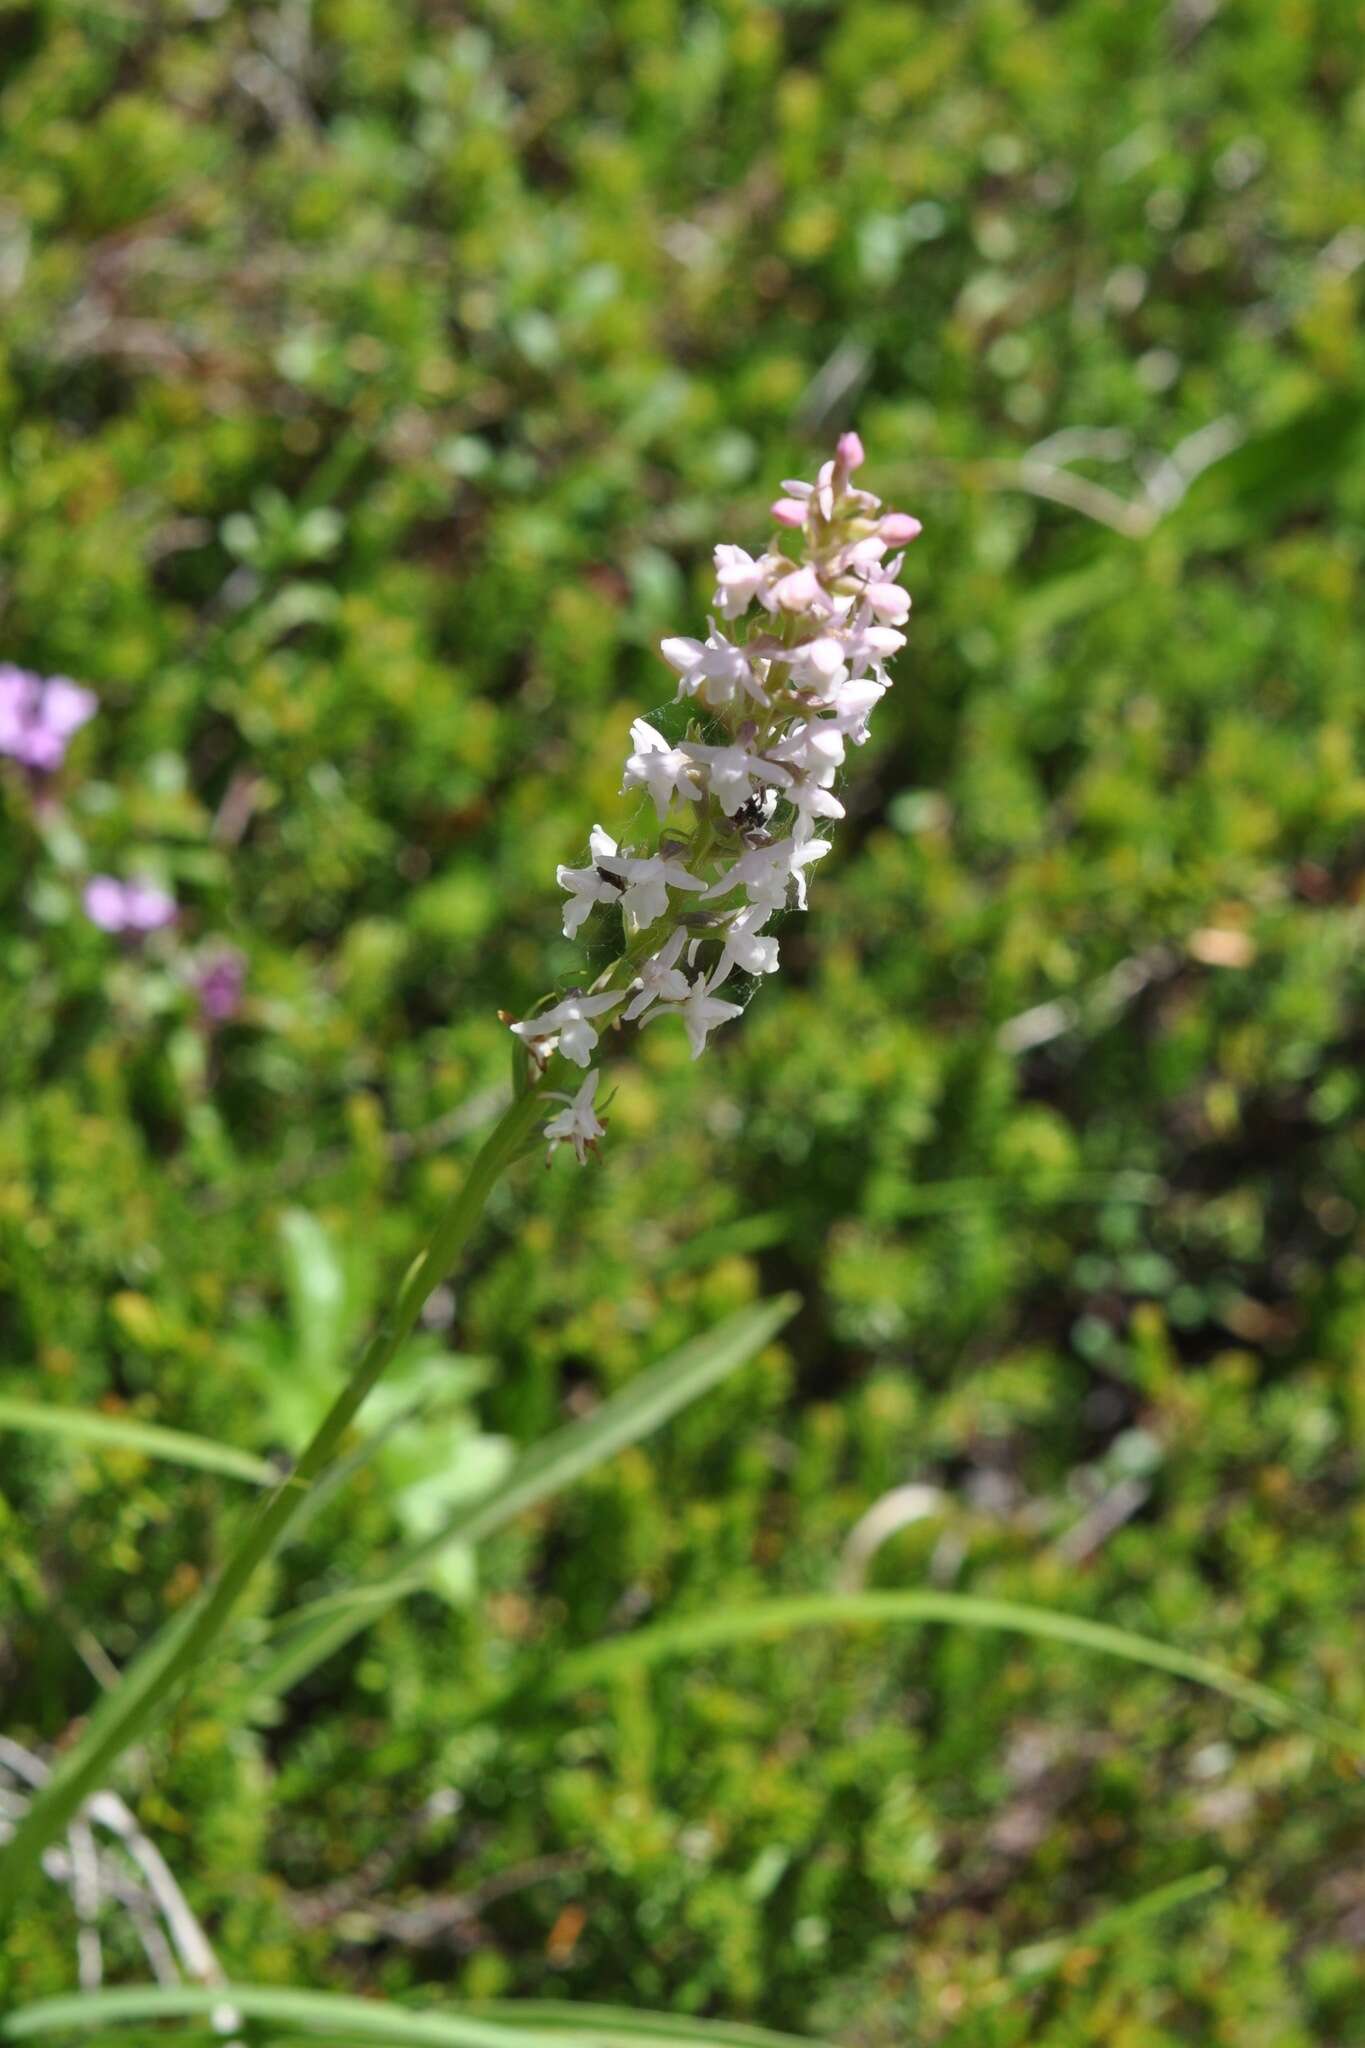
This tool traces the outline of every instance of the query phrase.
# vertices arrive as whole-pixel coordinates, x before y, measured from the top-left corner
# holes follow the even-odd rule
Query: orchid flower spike
[[[641,1025],[672,1017],[682,1023],[694,1059],[701,1056],[713,1031],[742,1014],[743,1001],[730,999],[778,969],[779,939],[765,928],[779,912],[807,907],[808,870],[830,850],[819,831],[845,814],[833,790],[850,744],[864,744],[870,716],[890,686],[887,664],[905,644],[911,600],[899,583],[903,548],[920,534],[920,523],[852,482],[867,458],[860,436],[850,429],[812,482],[786,479],[772,509],[778,532],[758,555],[726,541],[714,548],[715,588],[705,641],[676,634],[661,642],[662,656],[677,678],[677,699],[667,734],[642,717],[631,724],[621,791],[647,793],[658,829],[650,842],[622,845],[595,824],[586,866],[559,866],[565,936],[573,939],[590,919],[618,923],[618,953],[588,991],[574,990],[509,1027],[525,1048],[528,1078],[536,1082],[556,1053],[586,1071],[574,1094],[548,1089],[546,1099],[564,1104],[543,1126],[550,1154],[566,1143],[582,1164],[604,1131],[594,1106],[601,1069],[593,1066],[601,1021],[624,1004],[615,1025]]]

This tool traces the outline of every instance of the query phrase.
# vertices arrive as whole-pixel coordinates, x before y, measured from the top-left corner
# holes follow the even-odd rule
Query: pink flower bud
[[[912,515],[894,511],[881,519],[878,529],[880,536],[890,545],[904,545],[916,539],[922,531],[922,523]]]
[[[900,624],[908,617],[912,602],[909,594],[894,582],[890,580],[868,584],[864,594],[866,603],[875,616],[894,625]]]
[[[803,611],[818,607],[824,598],[824,593],[813,567],[807,563],[780,581],[775,587],[773,593],[778,603],[784,610]]]
[[[841,468],[847,473],[855,469],[865,461],[865,451],[859,435],[854,431],[849,431],[840,436],[836,446],[836,455]]]
[[[806,506],[803,501],[789,497],[783,497],[775,501],[771,507],[772,514],[780,524],[793,528],[800,528],[804,523],[806,515]]]

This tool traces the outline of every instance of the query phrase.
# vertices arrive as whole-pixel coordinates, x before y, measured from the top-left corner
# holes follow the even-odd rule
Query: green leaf
[[[85,1993],[39,2001],[0,2019],[0,2041],[32,2040],[53,2032],[91,2029],[207,2014],[229,2004],[245,2017],[282,2024],[303,2034],[364,2043],[393,2044],[393,2048],[542,2048],[570,2039],[590,2048],[631,2048],[631,2044],[662,2040],[704,2048],[801,2048],[796,2038],[746,2027],[589,2005],[502,2003],[422,2014],[379,2001],[336,1994],[227,1984],[219,1988],[151,1987]]]
[[[1320,503],[1339,474],[1354,462],[1365,421],[1365,402],[1357,393],[1334,394],[1276,425],[1248,436],[1200,473],[1162,527],[1202,546],[1224,547],[1242,543],[1252,535],[1274,531],[1284,519]]]
[[[518,1457],[500,1485],[480,1499],[459,1509],[436,1533],[401,1552],[397,1574],[282,1618],[281,1625],[300,1624],[254,1678],[252,1692],[262,1698],[280,1695],[390,1604],[421,1586],[425,1574],[450,1545],[476,1543],[524,1511],[548,1499],[619,1450],[642,1439],[751,1358],[794,1314],[800,1298],[790,1293],[743,1309],[647,1370],[591,1414],[547,1436]]]
[[[0,1399],[0,1428],[47,1434],[106,1448],[131,1450],[165,1462],[204,1469],[259,1485],[274,1484],[281,1476],[269,1463],[239,1450],[193,1434],[92,1411],[4,1397]]]
[[[284,1258],[286,1285],[296,1342],[304,1363],[312,1372],[339,1370],[350,1321],[345,1269],[333,1237],[316,1217],[304,1210],[292,1207],[281,1215],[278,1228]]]
[[[657,1626],[599,1644],[562,1659],[546,1676],[545,1685],[552,1694],[563,1694],[654,1663],[739,1643],[779,1638],[806,1628],[939,1622],[1058,1641],[1168,1673],[1217,1692],[1276,1724],[1292,1723],[1359,1756],[1365,1756],[1365,1732],[1236,1673],[1204,1657],[1118,1627],[1047,1608],[950,1592],[885,1590],[861,1593],[799,1596],[714,1611]]]

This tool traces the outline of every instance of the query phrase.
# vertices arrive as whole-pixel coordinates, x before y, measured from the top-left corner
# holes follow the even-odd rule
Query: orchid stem
[[[461,1187],[426,1248],[404,1275],[389,1309],[368,1342],[350,1378],[289,1474],[255,1511],[217,1580],[153,1640],[91,1717],[81,1737],[34,1798],[0,1860],[0,1918],[11,1909],[46,1848],[62,1834],[83,1803],[102,1788],[118,1758],[164,1716],[182,1682],[211,1656],[256,1572],[277,1549],[320,1478],[329,1469],[356,1414],[411,1333],[429,1296],[449,1273],[480,1218],[493,1185],[517,1155],[544,1109],[538,1088],[513,1100],[473,1161]]]

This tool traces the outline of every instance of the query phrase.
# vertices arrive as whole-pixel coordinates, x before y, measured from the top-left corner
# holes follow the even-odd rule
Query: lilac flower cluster
[[[779,530],[758,558],[729,543],[715,548],[716,585],[707,638],[670,637],[660,649],[697,713],[676,745],[643,718],[633,722],[622,790],[647,792],[660,827],[652,846],[621,846],[598,824],[592,830],[588,865],[559,868],[566,936],[573,937],[598,905],[610,906],[622,919],[624,948],[589,992],[578,990],[510,1025],[539,1071],[555,1051],[586,1071],[576,1092],[549,1091],[563,1106],[544,1126],[551,1147],[568,1142],[581,1163],[604,1130],[594,1104],[600,1075],[591,1062],[605,1018],[619,1009],[616,1025],[679,1018],[697,1058],[715,1027],[739,1015],[743,1006],[720,995],[734,973],[761,977],[779,965],[779,940],[765,929],[780,910],[807,907],[807,871],[830,849],[817,830],[845,812],[833,789],[849,745],[866,741],[870,715],[891,684],[885,665],[905,644],[910,598],[899,583],[904,547],[920,533],[920,524],[852,483],[865,454],[858,435],[846,433],[813,484],[790,480],[771,509]],[[799,560],[783,552],[784,533],[798,540]]]
[[[124,880],[101,874],[90,877],[81,895],[85,914],[99,929],[135,947],[155,933],[172,928],[179,922],[180,910],[173,896],[161,886],[146,880]],[[202,1022],[210,1031],[233,1020],[239,1012],[245,991],[246,959],[236,947],[212,941],[198,956],[180,960],[180,974],[197,1001]]]
[[[63,676],[44,678],[9,663],[0,663],[0,755],[7,756],[35,775],[52,775],[62,766],[71,738],[95,713],[98,703],[93,693]]]
[[[33,779],[44,783],[63,767],[71,738],[97,713],[98,699],[92,691],[64,676],[44,677],[10,663],[0,662],[0,755],[16,761]],[[172,894],[151,881],[94,874],[83,885],[82,906],[87,918],[99,929],[134,945],[176,924],[180,913]],[[201,1016],[209,1028],[229,1021],[239,1010],[244,990],[245,959],[235,948],[216,944],[186,968],[184,977],[198,1000]]]
[[[126,882],[107,875],[95,875],[85,885],[82,901],[86,916],[100,929],[114,936],[140,938],[173,925],[177,916],[177,906],[170,894],[152,883],[138,881]]]
[[[190,982],[198,999],[204,1022],[211,1027],[231,1022],[239,1012],[245,991],[247,962],[240,950],[229,945],[214,945],[197,961],[190,975]]]

